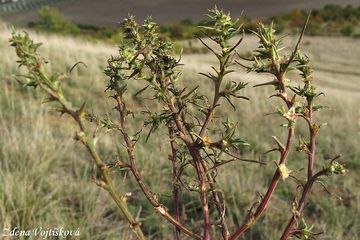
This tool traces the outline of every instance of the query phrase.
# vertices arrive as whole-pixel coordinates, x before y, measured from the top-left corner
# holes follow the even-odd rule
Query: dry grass
[[[10,37],[10,30],[3,26],[0,33],[0,77],[1,81],[0,94],[0,182],[5,183],[0,186],[0,227],[16,226],[27,228],[38,226],[80,228],[82,239],[128,239],[126,227],[119,216],[115,207],[103,192],[90,182],[91,167],[88,163],[88,156],[85,150],[72,140],[74,129],[72,125],[60,118],[46,104],[39,107],[38,103],[43,97],[39,94],[24,89],[14,81],[14,73],[20,73],[15,63],[16,57],[6,40]],[[356,39],[344,38],[316,38],[305,37],[303,47],[313,60],[316,80],[326,95],[325,103],[332,107],[322,113],[322,118],[329,123],[319,141],[318,152],[318,168],[325,164],[323,160],[341,152],[351,171],[346,177],[332,179],[330,189],[345,198],[342,202],[328,195],[319,187],[314,190],[315,194],[310,200],[307,213],[311,222],[318,216],[322,221],[314,223],[318,230],[325,230],[325,234],[319,239],[358,239],[360,226],[359,171],[360,100],[359,69],[358,71],[360,48]],[[81,66],[70,74],[71,78],[66,83],[66,90],[76,103],[85,98],[95,110],[103,113],[112,106],[110,100],[106,98],[103,92],[106,82],[102,71],[109,56],[116,53],[115,47],[56,36],[31,33],[35,40],[43,42],[42,53],[50,61],[49,70],[53,72],[68,71],[75,62],[82,61],[86,63],[87,69]],[[250,103],[241,102],[237,105],[239,112],[235,114],[223,108],[219,109],[218,114],[226,114],[243,124],[238,133],[252,144],[252,148],[244,153],[248,157],[254,158],[273,146],[271,135],[281,135],[281,128],[270,128],[270,123],[279,123],[275,117],[265,117],[263,114],[274,110],[275,102],[267,101],[272,89],[256,90],[250,87],[245,94],[251,98]],[[270,163],[265,167],[245,166],[241,163],[233,163],[230,167],[223,169],[223,174],[219,181],[219,185],[223,185],[228,205],[232,207],[229,213],[230,224],[233,228],[237,221],[241,221],[247,209],[256,197],[256,191],[263,191],[275,166]],[[153,136],[153,143],[139,148],[138,155],[146,182],[158,193],[162,201],[169,203],[168,192],[163,190],[170,178],[158,165],[167,166],[167,150],[162,139]],[[265,217],[246,235],[246,239],[276,239],[279,234],[278,230],[289,217],[291,208],[288,204],[294,184],[286,182],[281,184]],[[199,76],[197,72],[210,70],[210,64],[215,63],[215,59],[209,55],[183,55],[184,71],[183,80],[185,85],[189,83],[199,85],[203,91],[209,91],[209,85],[205,79]],[[144,227],[153,234],[153,239],[164,239],[171,231],[169,226],[160,221],[156,215],[148,215],[152,210],[131,184],[127,188],[119,177],[118,185],[124,191],[131,191],[133,196],[129,201],[142,205],[142,216],[147,216]],[[250,85],[268,80],[266,76],[259,77],[239,69],[238,73],[231,75],[232,79],[250,82]],[[110,159],[118,153],[114,148],[115,144],[106,138],[100,149]],[[246,53],[257,44],[253,37],[246,37],[239,53]],[[302,159],[300,155],[294,155],[290,160],[292,169],[296,169]],[[284,44],[291,45],[296,40],[291,37]],[[228,174],[233,172],[236,177],[229,179]],[[254,183],[264,182],[264,185]],[[134,213],[140,209],[134,208]]]

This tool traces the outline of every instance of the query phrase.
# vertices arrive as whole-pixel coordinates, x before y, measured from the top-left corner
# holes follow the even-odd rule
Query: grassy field
[[[0,133],[0,229],[17,226],[22,229],[31,229],[36,227],[51,228],[61,226],[67,229],[81,229],[81,239],[131,239],[127,225],[106,193],[91,182],[91,167],[88,154],[82,146],[73,140],[75,127],[67,117],[60,118],[49,105],[38,105],[45,97],[34,90],[25,89],[15,81],[15,74],[21,74],[15,63],[16,59],[14,51],[7,45],[11,32],[6,26],[1,26],[0,37]],[[329,123],[319,138],[317,154],[317,169],[327,164],[323,161],[340,153],[350,171],[345,177],[333,177],[328,180],[330,192],[342,196],[342,200],[328,194],[319,186],[315,187],[307,205],[306,216],[316,229],[325,233],[318,239],[356,240],[360,238],[360,175],[360,120],[360,79],[359,60],[360,50],[357,39],[343,38],[305,37],[303,44],[304,50],[314,62],[315,80],[326,95],[322,103],[331,107],[322,112],[321,119]],[[116,47],[57,36],[31,33],[36,41],[43,42],[42,53],[49,61],[48,70],[52,72],[67,72],[76,61],[86,62],[87,69],[81,66],[73,71],[65,82],[67,95],[79,105],[84,98],[95,111],[104,115],[112,106],[112,102],[104,93],[106,82],[103,72],[108,56],[116,54]],[[244,92],[252,101],[236,104],[240,111],[236,113],[220,108],[218,114],[225,114],[241,124],[239,134],[251,143],[252,147],[243,153],[245,158],[256,158],[273,147],[272,135],[282,136],[283,129],[270,127],[273,123],[280,125],[278,118],[263,115],[273,111],[276,103],[267,99],[271,94],[272,88],[257,90],[250,87]],[[269,164],[263,167],[233,163],[224,169],[218,181],[219,186],[223,186],[228,206],[229,224],[232,230],[242,219],[259,192],[263,192],[275,167],[271,160],[277,155],[269,155]],[[138,156],[145,181],[165,204],[170,204],[169,192],[164,190],[170,183],[171,176],[163,169],[169,164],[167,159],[168,151],[163,140],[154,135],[152,142],[139,148]],[[242,239],[278,239],[279,233],[291,214],[290,198],[295,185],[291,181],[281,182],[266,213],[256,225]],[[129,202],[134,204],[133,212],[138,213],[143,221],[143,228],[155,239],[171,239],[172,228],[157,217],[136,188],[133,182],[128,180],[120,173],[113,173],[121,192],[132,192]],[[185,54],[181,60],[184,64],[183,84],[197,84],[205,93],[211,84],[197,73],[209,71],[215,60],[210,54]],[[196,227],[200,218],[196,208],[197,198],[183,194],[188,200],[186,221]],[[109,160],[117,156],[120,144],[104,137],[99,150]],[[259,77],[237,68],[237,73],[232,75],[233,79],[249,82],[250,86],[269,80],[267,76]],[[238,52],[245,55],[257,45],[255,38],[247,35]],[[289,160],[289,168],[296,169],[305,161],[299,154],[292,154]],[[293,45],[296,39],[290,36],[285,42],[286,47]],[[194,40],[191,45],[196,48],[201,46]],[[187,48],[188,41],[178,43]],[[304,131],[300,128],[298,135]],[[134,101],[133,106],[140,104]]]

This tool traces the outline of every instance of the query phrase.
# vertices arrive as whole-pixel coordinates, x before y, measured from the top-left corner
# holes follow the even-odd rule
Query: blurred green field
[[[0,31],[0,183],[0,229],[17,226],[21,229],[31,229],[37,227],[50,228],[62,226],[67,229],[80,229],[82,239],[132,239],[127,225],[106,193],[92,183],[90,157],[81,145],[73,140],[75,127],[67,117],[59,117],[50,105],[38,104],[45,99],[39,92],[23,88],[16,80],[16,74],[21,74],[17,67],[14,50],[9,47],[8,40],[12,31],[3,24]],[[360,53],[359,39],[340,37],[305,37],[302,46],[313,62],[315,80],[326,95],[322,102],[330,107],[321,112],[321,119],[329,124],[321,133],[317,147],[316,168],[320,169],[327,164],[326,160],[340,153],[350,172],[345,176],[327,178],[327,184],[331,192],[341,196],[343,200],[329,194],[319,185],[314,188],[305,211],[309,223],[315,225],[316,231],[325,231],[318,239],[356,240],[360,238],[360,133]],[[89,68],[81,66],[73,71],[65,82],[67,96],[79,105],[84,98],[95,113],[106,114],[114,105],[104,92],[106,81],[103,71],[108,57],[116,54],[116,47],[62,36],[38,34],[31,32],[31,36],[38,42],[43,42],[42,53],[49,61],[48,70],[53,73],[66,72],[78,61],[83,61]],[[220,108],[216,114],[225,114],[240,124],[239,135],[251,143],[251,147],[243,152],[244,158],[256,158],[274,146],[272,135],[282,138],[284,129],[271,127],[282,124],[277,117],[263,115],[275,111],[276,101],[267,99],[272,93],[272,88],[254,89],[253,85],[270,80],[266,75],[261,76],[247,73],[238,66],[235,74],[229,76],[234,80],[250,82],[245,94],[251,99],[250,103],[241,100],[237,105],[238,110],[235,114],[230,108]],[[222,187],[227,200],[229,225],[232,230],[241,222],[251,204],[257,199],[257,192],[264,192],[276,166],[271,162],[276,159],[276,154],[265,156],[269,163],[264,167],[235,162],[222,169],[217,183]],[[165,190],[171,183],[171,175],[164,169],[170,165],[167,157],[170,151],[165,142],[155,134],[150,142],[139,147],[138,158],[145,181],[164,204],[171,208],[171,190]],[[278,239],[280,232],[291,215],[291,203],[295,182],[286,181],[280,183],[265,214],[255,226],[244,235],[243,239]],[[120,172],[113,172],[119,191],[126,193],[131,192],[129,199],[134,214],[139,213],[145,231],[154,239],[171,239],[173,228],[160,219],[139,192],[131,178]],[[199,85],[202,92],[211,92],[210,83],[197,73],[210,71],[211,64],[215,64],[216,59],[208,53],[194,54],[188,51],[182,58],[183,68],[183,84]],[[110,161],[122,154],[120,138],[114,134],[103,138],[99,147],[106,160]],[[201,225],[196,195],[183,192],[183,197],[186,201],[184,221],[195,227]],[[257,46],[256,39],[247,35],[239,48],[239,53],[245,55]],[[294,152],[288,159],[288,168],[297,169],[304,164],[304,156]],[[177,43],[178,46],[194,49],[201,48],[199,42],[192,40]],[[296,43],[296,37],[289,36],[284,44],[289,47]],[[136,113],[138,106],[147,105],[146,101],[139,102],[134,99],[132,105]],[[307,134],[301,126],[297,134]],[[134,93],[139,86],[136,82],[133,86]]]

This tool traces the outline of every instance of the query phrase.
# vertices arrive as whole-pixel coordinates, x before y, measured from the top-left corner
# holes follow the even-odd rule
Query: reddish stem
[[[196,171],[199,182],[199,191],[200,199],[203,211],[204,226],[203,235],[203,240],[210,240],[210,228],[211,226],[209,212],[208,201],[206,187],[205,174],[205,170],[202,168],[201,163],[201,157],[199,152],[192,146],[190,150],[190,154],[191,154],[194,161],[193,161]]]
[[[175,136],[174,129],[170,128],[169,129],[170,139],[170,143],[172,151],[171,162],[172,160],[172,165],[173,185],[173,192],[174,210],[175,218],[180,224],[180,212],[179,207],[180,209],[179,202],[179,190],[176,184],[177,179],[177,175],[176,158],[177,146],[175,140]],[[177,227],[176,226],[175,234],[175,238],[176,240],[180,240],[180,236],[181,230]]]
[[[282,240],[286,240],[294,231],[292,228],[292,227],[296,221],[296,217],[303,211],[304,207],[311,189],[314,183],[320,176],[325,175],[327,170],[326,169],[321,171],[320,171],[307,181],[306,185],[305,186],[300,200],[297,208],[295,212],[289,221],[280,239]],[[296,216],[295,214],[296,212]]]
[[[261,215],[264,211],[278,183],[281,176],[281,175],[278,169],[277,169],[271,181],[267,191],[265,195],[256,210],[254,214],[242,225],[229,237],[229,240],[234,240],[236,239],[243,234],[246,230],[250,228]],[[288,155],[292,143],[292,139],[294,134],[294,129],[289,127],[287,141],[285,148],[281,153],[279,163],[280,164],[284,163]]]
[[[310,143],[308,157],[308,181],[312,176],[314,174],[312,174],[314,162],[315,152],[316,142],[316,138],[315,133],[313,127],[313,111],[311,103],[308,104],[309,112],[309,119],[308,123],[310,139]]]
[[[133,144],[128,136],[124,131],[123,133],[124,139],[127,146],[128,155],[130,160],[130,169],[134,176],[138,184],[145,196],[148,200],[155,208],[155,210],[169,222],[182,231],[186,234],[194,239],[200,240],[202,238],[201,237],[189,230],[180,223],[173,217],[169,214],[167,210],[163,207],[145,185],[141,177],[141,175],[136,165],[134,153],[133,155]]]
[[[172,100],[168,99],[168,103],[167,104],[170,111],[174,114],[174,118],[175,124],[179,132],[181,138],[187,147],[193,160],[194,165],[199,183],[199,191],[200,199],[203,211],[204,228],[203,233],[203,240],[210,240],[210,229],[211,225],[210,220],[208,202],[207,195],[205,177],[204,179],[205,174],[205,170],[201,167],[201,156],[198,149],[192,144],[190,142],[186,133],[185,128],[182,123],[180,119],[179,114],[174,105]]]
[[[322,171],[313,176],[313,170],[315,153],[316,143],[316,131],[313,127],[313,114],[312,103],[308,101],[308,106],[309,114],[308,118],[306,120],[308,124],[310,139],[309,150],[307,154],[308,158],[308,166],[307,181],[297,208],[296,211],[291,218],[288,223],[281,237],[281,240],[286,240],[291,234],[292,229],[294,224],[296,221],[296,217],[300,215],[301,211],[302,212],[310,191],[312,187],[314,182],[317,178],[319,176],[322,174]]]
[[[157,212],[170,223],[183,232],[194,239],[200,240],[202,238],[191,231],[181,224],[177,219],[170,215],[166,209],[162,206],[154,196],[151,191],[147,188],[143,181],[140,173],[137,167],[134,154],[134,145],[126,132],[123,130],[124,126],[124,105],[121,98],[121,94],[117,88],[117,94],[116,98],[117,104],[117,108],[116,108],[120,115],[121,132],[123,136],[126,145],[129,158],[130,162],[130,169],[133,175],[141,190],[150,203],[152,204]],[[183,129],[181,124],[178,120],[177,122],[182,131]],[[173,105],[171,106],[175,109]]]
[[[219,197],[216,191],[215,190],[215,181],[213,177],[211,175],[207,167],[204,162],[205,161],[202,161],[202,165],[205,171],[206,173],[207,171],[206,177],[207,175],[207,180],[209,184],[212,197],[212,199],[214,203],[218,214],[219,220],[220,221],[219,225],[221,228],[223,239],[223,240],[227,240],[229,235],[229,233],[227,225],[224,218],[223,213],[225,210],[225,209],[221,207],[221,202]]]

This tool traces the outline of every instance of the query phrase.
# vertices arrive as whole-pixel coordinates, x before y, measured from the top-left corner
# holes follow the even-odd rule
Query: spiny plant
[[[181,75],[180,60],[173,56],[172,43],[160,37],[157,31],[158,26],[148,17],[141,26],[130,15],[122,24],[124,39],[119,45],[118,55],[110,57],[104,73],[108,78],[106,91],[114,101],[117,118],[110,114],[100,117],[87,109],[85,101],[80,107],[74,107],[63,91],[62,85],[64,78],[62,74],[52,75],[45,70],[46,60],[39,55],[38,50],[41,44],[34,43],[27,33],[13,32],[10,42],[17,52],[19,67],[27,67],[24,86],[38,88],[48,96],[47,101],[55,103],[59,112],[68,115],[79,125],[74,138],[85,146],[97,167],[94,171],[93,178],[96,184],[106,190],[117,205],[137,239],[147,239],[140,222],[129,209],[124,192],[117,192],[113,180],[115,173],[110,170],[116,168],[129,171],[133,176],[140,190],[158,215],[174,227],[174,239],[179,240],[184,234],[193,239],[218,239],[231,240],[238,239],[257,222],[265,210],[280,180],[294,179],[298,185],[294,192],[293,209],[289,209],[290,218],[280,239],[295,237],[302,239],[311,239],[318,235],[305,221],[303,211],[311,189],[316,182],[322,184],[326,176],[345,173],[345,167],[334,158],[320,170],[315,169],[316,140],[322,127],[314,118],[323,107],[318,104],[318,98],[323,94],[316,89],[308,57],[298,49],[305,31],[307,20],[294,50],[289,53],[282,53],[282,39],[277,36],[272,25],[267,27],[260,23],[254,34],[259,40],[259,45],[250,59],[242,58],[237,50],[244,37],[242,25],[223,12],[215,8],[209,11],[209,23],[199,27],[204,35],[215,44],[215,48],[199,37],[200,42],[216,57],[218,64],[210,68],[214,71],[200,74],[212,83],[213,91],[212,96],[201,93],[199,86],[185,87],[181,85]],[[234,102],[250,100],[241,93],[248,83],[232,81],[230,77],[238,66],[246,68],[249,72],[264,73],[273,76],[274,80],[254,86],[259,87],[271,85],[275,88],[272,97],[278,97],[282,103],[275,112],[284,122],[283,126],[287,133],[285,143],[273,135],[276,147],[267,152],[277,151],[280,157],[275,163],[274,174],[265,193],[250,208],[241,225],[234,229],[228,228],[226,197],[216,180],[220,169],[235,160],[251,164],[268,164],[263,160],[246,159],[240,156],[244,148],[249,147],[249,143],[238,135],[238,123],[216,113],[220,106],[231,108],[239,115]],[[173,175],[169,183],[172,193],[172,208],[163,204],[156,194],[145,183],[138,165],[137,146],[152,141],[154,132],[160,129],[159,134],[167,139],[170,164],[167,170]],[[109,163],[99,152],[97,143],[104,132],[117,132],[121,137],[127,155]],[[286,165],[293,146],[293,140],[298,119],[303,119],[308,129],[309,137],[300,137],[296,150],[304,153],[307,162],[305,175],[291,170]],[[181,204],[185,199],[184,195],[191,192],[198,195],[201,212],[201,227],[191,227],[180,217],[187,209],[181,209]],[[130,98],[143,98],[152,105],[152,109],[131,109]],[[289,72],[299,72],[303,84],[297,85],[287,77]],[[135,91],[130,86],[136,82],[141,82],[143,86]],[[140,129],[132,129],[136,120],[143,123]],[[240,38],[233,45],[231,40],[240,35]],[[242,64],[245,59],[251,64]]]

